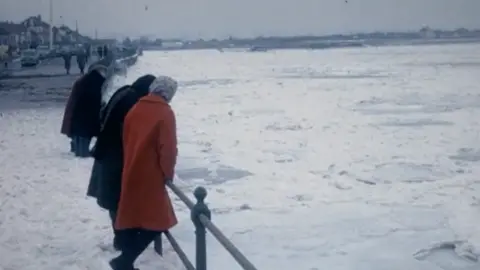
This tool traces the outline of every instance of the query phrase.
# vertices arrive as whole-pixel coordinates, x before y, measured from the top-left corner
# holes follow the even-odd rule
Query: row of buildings
[[[0,21],[0,45],[5,45],[17,48],[25,48],[34,46],[49,45],[50,37],[50,25],[42,20],[41,15],[29,17],[19,23],[17,23],[6,21]],[[78,33],[78,30],[73,30],[63,24],[62,26],[52,28],[54,44],[63,45],[91,42],[89,38]]]

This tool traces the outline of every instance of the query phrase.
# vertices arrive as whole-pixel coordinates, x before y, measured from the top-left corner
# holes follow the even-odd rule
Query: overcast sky
[[[185,38],[243,36],[275,35],[318,34],[361,32],[380,30],[403,30],[418,29],[424,25],[446,29],[459,27],[480,28],[480,0],[346,0],[284,0],[54,0],[54,24],[58,25],[64,23],[74,28],[76,19],[81,32],[91,35],[98,29],[99,36],[112,35],[153,35],[166,38],[175,37]],[[30,15],[41,14],[47,21],[49,16],[48,0],[0,0],[0,20],[8,20],[19,21]]]

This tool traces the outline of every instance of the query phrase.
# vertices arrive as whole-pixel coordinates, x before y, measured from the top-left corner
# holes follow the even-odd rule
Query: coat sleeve
[[[163,121],[160,123],[158,133],[157,150],[159,159],[159,163],[164,175],[165,181],[169,180],[173,180],[177,156],[177,142],[176,125],[176,121],[175,116],[172,110],[169,107],[164,113]]]
[[[73,128],[78,124],[78,119],[80,114],[79,111],[79,105],[82,101],[83,87],[83,80],[81,79],[75,82],[72,88],[71,97],[72,95],[72,101],[70,105],[70,113],[71,111],[70,120],[70,133],[73,133],[72,130],[77,129]]]

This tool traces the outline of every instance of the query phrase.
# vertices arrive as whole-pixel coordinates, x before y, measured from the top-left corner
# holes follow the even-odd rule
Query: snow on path
[[[111,243],[111,230],[107,213],[100,210],[94,200],[86,199],[86,192],[92,160],[75,158],[67,152],[69,145],[69,141],[58,133],[62,112],[61,108],[8,110],[0,113],[0,123],[0,270],[64,270],[109,269],[108,260],[116,256],[114,252],[103,251],[106,245]],[[166,261],[155,254],[151,248],[142,257],[139,265],[142,269],[180,269],[176,255],[166,247]]]

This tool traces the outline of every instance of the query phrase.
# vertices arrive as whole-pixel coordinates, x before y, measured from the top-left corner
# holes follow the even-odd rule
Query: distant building
[[[36,45],[44,45],[49,43],[50,25],[42,20],[41,15],[36,15],[38,16],[33,16],[29,17],[20,23],[27,29],[27,38],[30,43],[34,43]]]
[[[184,43],[180,41],[167,41],[163,40],[161,44],[162,48],[171,49],[178,49],[183,47],[184,45]]]
[[[20,24],[18,24],[10,22],[0,22],[0,44],[3,45],[8,45],[16,47],[21,43],[25,42],[26,40],[27,33],[27,29]]]
[[[473,32],[470,32],[468,29],[464,28],[459,28],[454,31],[454,36],[457,37],[473,37],[475,36]]]
[[[42,20],[42,16],[38,15],[29,17],[19,23],[7,22],[0,22],[0,45],[8,45],[19,48],[23,48],[34,47],[43,45],[45,46],[49,45],[50,37],[50,25]],[[67,45],[72,44],[85,43],[91,41],[88,37],[81,35],[76,31],[71,30],[68,26],[62,25],[61,27],[52,27],[53,37],[53,43],[61,45]]]
[[[50,40],[50,24],[43,21],[41,15],[31,16],[27,18],[18,24],[14,24],[21,26],[15,32],[15,34],[20,35],[20,43],[24,42],[25,43],[37,45],[48,45]],[[53,39],[54,43],[63,45],[68,44],[83,43],[89,41],[89,38],[81,35],[76,31],[71,30],[68,26],[62,25],[61,27],[52,27]]]
[[[93,43],[91,44],[98,45],[111,45],[111,46],[116,44],[118,41],[115,39],[95,39],[91,41]]]
[[[434,30],[427,26],[425,26],[421,28],[419,32],[422,37],[428,39],[436,38],[437,36],[436,32]]]

